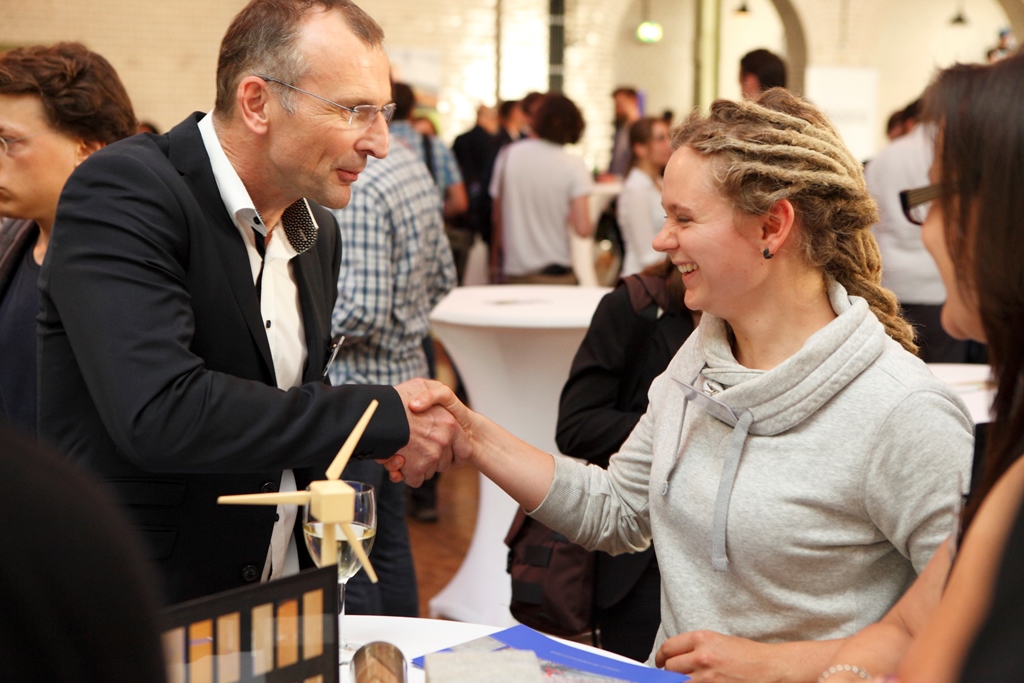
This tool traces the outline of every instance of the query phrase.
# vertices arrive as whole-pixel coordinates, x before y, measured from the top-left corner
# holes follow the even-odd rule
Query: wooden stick
[[[378,401],[375,399],[370,402],[368,407],[344,443],[329,467],[326,474],[328,480],[337,480],[341,475],[343,470],[362,435],[370,419],[374,413],[378,405]]]
[[[359,560],[370,579],[374,583],[378,583],[378,578],[363,547],[361,539],[357,538],[353,529],[349,523],[341,523],[341,527]]]
[[[321,543],[321,567],[332,565],[337,565],[337,547],[336,524],[324,522]]]
[[[219,504],[242,505],[272,505],[285,504],[306,505],[310,499],[310,493],[306,491],[295,491],[291,492],[277,492],[221,496],[216,500]]]

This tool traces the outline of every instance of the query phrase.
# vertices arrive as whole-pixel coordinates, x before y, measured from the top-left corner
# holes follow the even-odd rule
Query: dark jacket
[[[694,327],[691,312],[667,300],[663,279],[644,275],[636,275],[622,280],[617,288],[603,298],[596,310],[587,333],[574,359],[570,374],[561,394],[556,439],[560,452],[605,467],[631,432],[647,408],[649,387],[654,378],[661,374]],[[595,604],[600,608],[612,607],[627,594],[653,559],[653,548],[641,553],[615,556],[598,553]]]
[[[38,234],[38,228],[33,220],[5,219],[0,224],[0,301],[4,296],[24,253],[24,249],[33,244]]]
[[[36,368],[34,362],[27,368],[20,358],[16,361],[3,359],[7,364],[0,368],[0,373],[5,379],[14,379],[14,386],[19,386],[27,392],[23,395],[17,390],[9,390],[6,381],[0,380],[0,420],[8,419],[13,422],[34,430],[35,422],[35,406],[29,407],[23,404],[30,401],[34,403],[36,395],[35,384]],[[0,303],[5,299],[27,250],[32,248],[39,233],[38,225],[33,220],[13,219],[0,220]],[[21,334],[19,327],[17,331],[10,329],[4,331],[8,334],[15,335]],[[28,392],[28,386],[34,387]]]
[[[301,386],[285,391],[277,389],[272,359],[244,242],[222,202],[197,124],[203,115],[196,113],[163,136],[137,136],[112,144],[92,155],[76,169],[64,188],[41,276],[39,433],[103,478],[120,501],[130,509],[146,540],[146,551],[162,568],[167,598],[172,602],[224,590],[260,579],[275,517],[275,507],[217,506],[218,495],[276,490],[283,469],[294,469],[299,489],[320,476],[371,399],[382,402],[357,448],[355,457],[389,457],[408,442],[409,432],[402,402],[394,388],[366,386],[329,387],[321,379],[328,348],[341,251],[336,223],[328,210],[313,206],[319,229],[316,246],[293,260],[309,357]],[[300,559],[309,560],[300,541]]]

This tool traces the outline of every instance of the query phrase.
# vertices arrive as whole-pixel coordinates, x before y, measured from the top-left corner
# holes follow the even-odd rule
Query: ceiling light
[[[649,0],[642,0],[641,8],[642,20],[636,30],[636,37],[639,42],[647,44],[657,43],[662,39],[664,34],[662,26],[658,23],[650,20]]]
[[[638,25],[636,32],[636,36],[639,41],[643,43],[655,43],[659,41],[663,38],[663,28],[658,22],[644,21]]]

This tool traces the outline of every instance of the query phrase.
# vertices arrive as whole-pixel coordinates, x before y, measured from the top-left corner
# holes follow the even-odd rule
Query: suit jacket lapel
[[[319,304],[321,296],[316,284],[323,279],[320,263],[314,248],[294,258],[294,272],[298,289],[307,349],[307,366],[304,373],[304,382],[322,380],[323,366],[326,360],[326,347],[323,341],[330,336],[330,319]]]
[[[204,115],[198,112],[168,132],[168,157],[189,185],[208,221],[211,236],[221,256],[220,260],[229,283],[232,295],[242,314],[251,335],[260,351],[271,377],[276,377],[271,353],[253,280],[245,245],[232,218],[223,203],[197,123]]]

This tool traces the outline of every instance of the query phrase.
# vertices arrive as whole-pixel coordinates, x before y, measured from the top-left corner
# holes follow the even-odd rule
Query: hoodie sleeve
[[[530,514],[546,525],[562,533],[571,540],[589,549],[598,549],[613,554],[643,550],[650,546],[651,534],[648,501],[653,445],[653,418],[648,412],[641,419],[620,450],[611,459],[607,470],[595,465],[585,465],[565,457],[556,457],[555,476],[547,496],[540,506]]]
[[[937,548],[956,528],[960,499],[969,489],[973,451],[973,422],[959,397],[943,385],[936,387],[912,391],[896,406],[880,429],[866,466],[862,483],[862,496],[867,513],[879,529],[902,555],[910,559],[916,571],[920,573]]]

